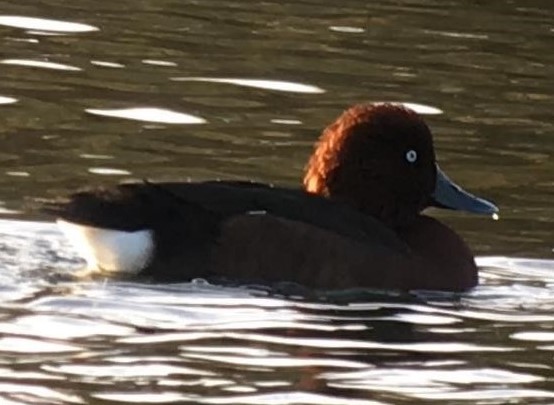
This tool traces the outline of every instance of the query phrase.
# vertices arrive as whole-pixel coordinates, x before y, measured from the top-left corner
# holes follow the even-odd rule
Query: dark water
[[[0,404],[236,403],[251,404],[393,404],[402,403],[554,404],[554,124],[554,5],[550,0],[444,1],[440,0],[255,2],[185,1],[0,1],[0,112],[0,188],[4,220],[0,222]],[[199,283],[157,286],[109,281],[69,281],[59,275],[71,272],[81,263],[53,225],[23,221],[43,219],[27,209],[27,198],[57,196],[84,184],[111,184],[126,178],[246,178],[289,185],[298,185],[304,163],[320,130],[349,104],[362,101],[399,101],[431,108],[427,120],[434,133],[439,162],[452,178],[474,192],[494,200],[501,207],[500,220],[441,212],[434,213],[464,236],[479,256],[481,287],[462,295],[426,294],[401,295],[352,291],[329,292],[309,299],[282,298],[256,287],[227,289]]]

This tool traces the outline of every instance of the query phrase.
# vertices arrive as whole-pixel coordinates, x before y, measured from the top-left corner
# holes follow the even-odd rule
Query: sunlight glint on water
[[[0,25],[32,30],[55,31],[56,32],[80,33],[89,32],[98,30],[98,28],[90,25],[64,21],[60,21],[47,19],[18,16],[0,16]]]
[[[113,2],[40,0],[33,2],[5,2],[0,19],[2,55],[1,196],[0,213],[13,220],[0,220],[0,404],[142,404],[146,403],[265,404],[401,404],[405,403],[552,404],[554,388],[554,278],[552,188],[554,133],[552,86],[552,6],[547,0],[488,2],[472,8],[460,0],[448,2],[430,0],[328,3],[315,6],[302,2],[197,2]],[[34,198],[54,197],[87,185],[112,184],[125,178],[247,179],[296,186],[316,137],[329,121],[352,102],[394,100],[423,114],[434,133],[439,164],[470,190],[491,198],[502,209],[498,221],[443,211],[433,213],[459,233],[479,256],[481,286],[465,294],[418,292],[408,294],[364,290],[315,292],[308,299],[284,287],[274,292],[263,286],[219,287],[202,282],[161,285],[102,279],[72,278],[83,264],[52,223],[22,222],[18,219],[45,219],[32,210]]]

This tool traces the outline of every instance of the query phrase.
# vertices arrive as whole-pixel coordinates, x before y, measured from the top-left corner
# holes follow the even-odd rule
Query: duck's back
[[[171,182],[163,183],[146,182],[124,183],[109,189],[100,188],[77,192],[64,199],[49,201],[42,206],[43,211],[67,221],[96,227],[130,231],[163,227],[174,214],[178,218],[182,216],[197,218],[199,222],[217,223],[236,215],[270,215],[307,223],[359,241],[386,246],[400,251],[405,250],[405,246],[394,233],[379,221],[347,206],[307,193],[303,190],[269,186],[261,183],[234,181],[211,181],[194,183]]]
[[[307,226],[322,230],[329,234],[365,245],[368,249],[403,255],[407,254],[407,247],[394,233],[380,222],[346,206],[302,191],[248,182],[226,181],[211,181],[199,183],[161,183],[143,182],[122,184],[110,189],[94,189],[75,193],[65,200],[51,201],[44,205],[43,210],[68,223],[129,233],[149,232],[153,240],[153,256],[142,271],[156,279],[178,279],[187,280],[195,276],[213,275],[213,269],[206,269],[206,263],[212,261],[214,249],[221,241],[222,227],[229,240],[229,223],[234,224],[234,230],[248,229],[248,237],[259,242],[255,234],[267,234],[270,227],[274,229],[270,243],[284,245],[283,236],[294,243],[294,228]],[[287,227],[288,237],[279,231]],[[263,251],[246,253],[264,255]]]

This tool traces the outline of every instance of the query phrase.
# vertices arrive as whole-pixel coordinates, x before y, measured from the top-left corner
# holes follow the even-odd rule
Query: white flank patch
[[[143,230],[130,232],[86,226],[58,219],[57,223],[62,231],[75,247],[80,255],[86,260],[89,269],[117,272],[137,273],[148,265],[154,253],[153,231],[149,230]]]
[[[141,121],[171,124],[201,124],[206,123],[205,119],[192,115],[164,109],[149,107],[144,107],[142,108],[108,109],[86,109],[85,111],[90,114]]]

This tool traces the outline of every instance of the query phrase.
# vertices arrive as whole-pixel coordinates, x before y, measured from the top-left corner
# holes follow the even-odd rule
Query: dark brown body
[[[260,216],[238,216],[230,219],[223,224],[221,234],[210,258],[211,273],[234,279],[259,280],[270,282],[293,281],[309,287],[325,289],[341,289],[357,287],[368,287],[405,290],[416,289],[463,291],[475,286],[478,282],[477,269],[470,251],[461,238],[449,229],[432,218],[423,216],[419,219],[421,226],[406,231],[405,237],[410,246],[410,253],[406,253],[368,245],[307,224],[275,217],[258,215]]]
[[[394,233],[383,223],[345,205],[301,191],[244,182],[208,182],[204,183],[141,183],[125,184],[109,190],[97,190],[75,193],[69,201],[50,203],[45,210],[65,220],[91,226],[129,231],[153,229],[156,237],[156,255],[141,274],[152,281],[185,281],[200,277],[233,281],[294,282],[313,288],[334,289],[361,287],[400,289],[433,289],[458,291],[473,287],[477,281],[477,271],[471,253],[460,237],[441,223],[429,217],[419,215],[417,226],[411,226]]]

